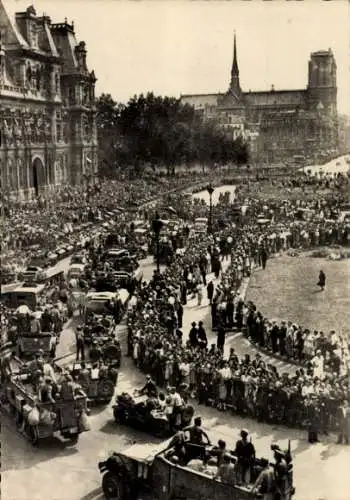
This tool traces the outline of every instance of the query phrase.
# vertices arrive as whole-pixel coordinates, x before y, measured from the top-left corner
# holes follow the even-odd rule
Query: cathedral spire
[[[233,61],[231,73],[232,77],[235,75],[239,76],[239,72],[237,58],[237,54],[236,37],[236,33],[234,30],[234,38],[233,57]]]
[[[233,60],[231,72],[231,78],[230,89],[235,92],[240,92],[239,71],[237,59],[237,53],[236,36],[236,32],[234,32],[234,37],[233,56]]]

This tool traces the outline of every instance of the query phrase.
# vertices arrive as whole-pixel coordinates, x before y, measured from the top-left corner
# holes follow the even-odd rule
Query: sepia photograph
[[[350,2],[346,0],[0,0],[0,443],[1,500],[350,500]]]

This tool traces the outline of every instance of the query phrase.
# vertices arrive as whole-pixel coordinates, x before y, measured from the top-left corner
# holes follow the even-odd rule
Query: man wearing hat
[[[196,322],[192,322],[191,325],[192,327],[189,333],[189,341],[191,346],[193,347],[197,347],[198,343],[198,330],[196,326]]]
[[[264,500],[274,500],[275,498],[276,487],[275,472],[271,466],[266,458],[261,458],[260,462],[262,469],[253,487],[252,492],[255,494],[261,494],[263,499]]]
[[[207,338],[206,332],[203,326],[203,322],[201,321],[199,321],[197,333],[197,338],[199,347],[203,349],[206,349],[208,343]]]
[[[290,500],[291,496],[291,486],[289,478],[288,470],[288,466],[286,460],[285,453],[277,447],[274,451],[274,456],[275,460],[274,469],[276,484],[276,489],[278,496],[279,500]]]
[[[254,463],[255,459],[255,449],[251,441],[252,440],[248,441],[248,430],[242,429],[240,433],[241,439],[236,442],[235,454],[238,459],[237,468],[237,472],[238,480],[240,484],[249,484],[251,472],[251,468]]]
[[[155,397],[153,396],[157,395],[157,389],[156,385],[149,374],[146,377],[146,383],[142,389],[140,390],[140,394],[147,394],[148,397]]]

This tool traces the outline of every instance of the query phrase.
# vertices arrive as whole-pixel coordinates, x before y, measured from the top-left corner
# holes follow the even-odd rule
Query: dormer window
[[[38,30],[35,22],[31,22],[30,31],[30,43],[32,47],[33,48],[37,49],[38,47]]]

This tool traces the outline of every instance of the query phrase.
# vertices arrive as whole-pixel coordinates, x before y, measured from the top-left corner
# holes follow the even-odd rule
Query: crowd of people
[[[333,332],[328,336],[321,332],[311,332],[291,322],[278,322],[265,319],[253,303],[245,304],[239,294],[239,286],[245,276],[249,276],[256,266],[264,267],[270,255],[291,248],[300,248],[302,232],[310,221],[306,220],[293,227],[293,219],[289,225],[284,216],[283,203],[278,207],[265,203],[265,210],[271,214],[275,224],[266,227],[253,220],[242,227],[231,227],[222,232],[216,240],[210,236],[203,236],[189,247],[185,255],[178,256],[162,275],[156,275],[148,285],[144,284],[137,296],[135,306],[129,314],[129,353],[140,370],[152,374],[158,386],[165,387],[186,383],[190,393],[200,403],[214,406],[221,410],[230,409],[236,413],[253,417],[265,421],[303,427],[314,425],[326,432],[339,426],[340,408],[348,404],[349,392],[349,347],[346,339]],[[251,341],[300,363],[300,367],[294,375],[279,372],[271,365],[267,365],[258,354],[254,359],[239,359],[232,348],[229,357],[224,357],[225,330],[228,326],[244,330]],[[211,303],[213,325],[217,330],[217,345],[208,345],[207,336],[202,324],[193,324],[187,341],[181,329],[183,310],[189,292],[197,296],[199,305],[209,269],[213,270],[217,278],[221,273],[221,281],[214,291],[207,285],[208,297]],[[224,273],[220,269],[225,253],[231,255],[230,265]],[[324,210],[331,210],[332,201],[322,205]],[[228,234],[232,239],[227,253]],[[333,243],[331,239],[317,244]],[[333,223],[344,227],[334,219]]]
[[[2,215],[0,236],[2,243],[1,251],[2,267],[6,264],[16,269],[21,268],[30,257],[40,250],[51,251],[64,243],[74,244],[81,239],[83,233],[89,233],[90,229],[86,230],[85,224],[90,222],[96,224],[101,223],[108,217],[120,218],[125,209],[135,208],[158,197],[160,192],[164,193],[188,186],[189,180],[187,174],[173,179],[165,177],[150,177],[133,180],[104,180],[93,186],[66,186],[59,190],[31,201],[18,201],[5,196],[2,197],[1,208]],[[204,181],[201,175],[193,173],[191,183]],[[113,214],[116,209],[118,213]]]
[[[335,244],[348,244],[349,222],[339,220],[341,197],[335,198],[330,196],[307,201],[299,200],[251,199],[247,191],[252,188],[249,184],[237,189],[235,202],[242,210],[239,220],[232,221],[232,204],[226,197],[221,197],[220,214],[224,223],[217,235],[201,234],[190,238],[185,252],[174,255],[172,262],[161,274],[156,273],[150,283],[143,283],[134,295],[128,315],[128,353],[141,370],[152,375],[159,387],[186,385],[189,394],[203,404],[214,406],[223,411],[229,410],[264,421],[304,426],[317,422],[325,432],[339,425],[340,408],[349,399],[349,347],[347,340],[333,332],[328,337],[322,332],[311,332],[293,323],[271,321],[263,316],[254,304],[244,302],[239,293],[240,284],[258,265],[264,268],[269,257],[281,251]],[[94,191],[82,191],[76,188],[67,189],[50,200],[38,200],[31,205],[9,205],[4,221],[3,230],[6,242],[5,249],[21,252],[36,242],[46,248],[63,233],[76,234],[69,226],[91,220],[103,220],[103,213],[115,209],[122,199],[126,206],[147,201],[159,192],[159,184],[139,180],[134,183],[116,182],[101,183]],[[243,330],[252,342],[301,364],[295,375],[281,374],[271,365],[267,365],[260,357],[239,359],[232,348],[228,357],[224,355],[225,331],[233,327]],[[211,305],[212,325],[217,331],[217,343],[209,346],[206,332],[202,324],[193,324],[187,340],[182,330],[184,308],[190,294],[201,304],[205,288]],[[190,213],[202,215],[203,203],[197,202]],[[175,212],[183,203],[183,197],[179,196],[173,199]],[[212,271],[220,281],[215,287],[207,274]],[[343,185],[348,179],[339,177],[330,181]],[[222,259],[229,259],[230,263],[226,271],[222,270]],[[296,186],[307,185],[311,182],[307,175]],[[174,187],[180,188],[185,180],[179,178]],[[163,190],[167,189],[167,180],[163,179]]]

